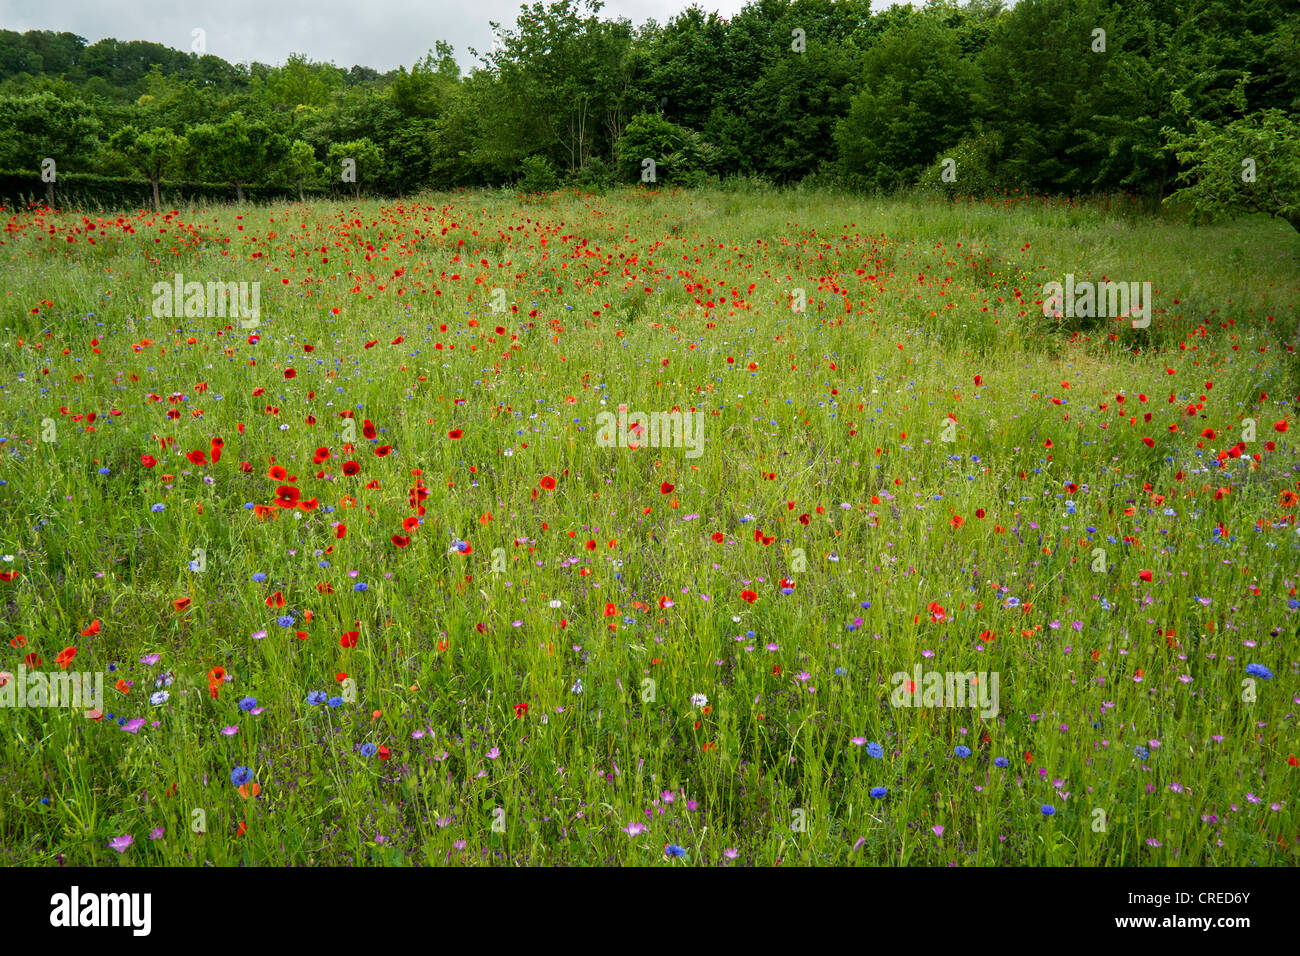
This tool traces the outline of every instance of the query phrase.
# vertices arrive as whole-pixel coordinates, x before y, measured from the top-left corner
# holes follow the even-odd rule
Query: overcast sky
[[[280,65],[290,53],[303,53],[313,60],[330,61],[345,68],[358,64],[384,71],[415,62],[440,39],[452,43],[463,69],[475,64],[467,49],[489,50],[492,42],[489,20],[512,27],[520,0],[0,0],[0,28],[21,32],[35,29],[72,32],[92,42],[104,38],[153,41],[189,52],[196,27],[205,30],[206,51],[232,62],[256,61]],[[687,0],[607,0],[600,16],[607,18],[625,17],[638,25],[651,18],[662,23],[692,4]],[[730,17],[744,5],[744,0],[698,0],[702,9]],[[894,0],[873,0],[874,10],[890,6]]]

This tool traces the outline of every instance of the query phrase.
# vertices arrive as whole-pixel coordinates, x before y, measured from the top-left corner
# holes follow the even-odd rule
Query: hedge
[[[147,180],[82,173],[60,173],[54,186],[55,206],[59,208],[97,208],[123,210],[152,209],[152,186]],[[159,184],[163,207],[175,208],[193,201],[208,203],[234,203],[237,194],[231,185],[164,180]],[[0,205],[23,209],[30,203],[45,203],[48,188],[38,172],[0,171]],[[299,197],[296,187],[246,185],[242,188],[247,202],[296,202]],[[305,189],[303,194],[312,199],[352,197],[350,191],[342,187],[334,189]]]

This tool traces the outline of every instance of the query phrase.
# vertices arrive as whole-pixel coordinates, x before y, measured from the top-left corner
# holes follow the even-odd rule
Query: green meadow
[[[1020,196],[970,203],[744,187],[725,189],[435,193],[400,201],[6,213],[0,264],[0,862],[12,865],[896,865],[1295,866],[1300,834],[1298,579],[1300,237],[1266,216],[1197,228],[1119,197],[1080,203]],[[1044,314],[1045,284],[1151,283],[1150,316]],[[598,415],[620,410],[698,420],[698,455],[665,426],[649,441],[599,441]],[[81,674],[82,700],[36,694]],[[242,284],[255,316],[206,284]]]

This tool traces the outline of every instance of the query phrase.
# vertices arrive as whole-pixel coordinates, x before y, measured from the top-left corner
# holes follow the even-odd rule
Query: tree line
[[[173,178],[224,184],[239,198],[247,186],[278,186],[303,196],[330,183],[381,195],[411,194],[421,189],[513,185],[527,190],[634,183],[691,185],[736,175],[779,185],[806,182],[880,191],[925,184],[956,195],[1013,191],[1073,195],[1120,191],[1157,201],[1182,184],[1199,188],[1231,166],[1225,190],[1239,192],[1262,174],[1283,182],[1281,205],[1294,204],[1300,105],[1300,8],[1291,0],[1022,0],[1009,8],[1000,0],[938,0],[872,12],[869,0],[754,0],[729,19],[693,6],[664,23],[602,18],[600,0],[561,0],[522,7],[512,29],[493,24],[496,42],[463,74],[451,47],[438,39],[420,62],[385,73],[291,56],[283,66],[238,63],[139,41],[87,41],[70,33],[0,31],[0,170],[35,172],[48,157],[63,171],[143,178],[154,188]],[[1235,178],[1250,159],[1254,180]]]

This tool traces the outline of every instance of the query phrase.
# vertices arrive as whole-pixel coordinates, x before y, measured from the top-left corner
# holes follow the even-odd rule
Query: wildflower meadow
[[[0,861],[10,865],[1247,866],[1294,866],[1300,837],[1298,464],[1300,281],[1294,229],[1262,215],[1196,227],[1126,199],[858,197],[816,188],[761,189],[731,188],[425,192],[405,198],[186,204],[128,213],[31,206],[5,212],[0,263]]]

